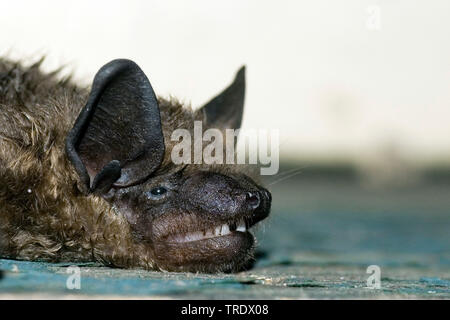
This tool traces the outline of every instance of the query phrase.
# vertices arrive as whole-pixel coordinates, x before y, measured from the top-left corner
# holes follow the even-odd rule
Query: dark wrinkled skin
[[[271,202],[270,193],[265,189],[259,186],[247,176],[243,175],[230,176],[208,171],[199,171],[193,164],[182,167],[177,167],[174,171],[145,183],[136,186],[110,191],[108,198],[120,211],[124,212],[133,229],[135,237],[146,242],[154,248],[158,263],[163,269],[192,270],[202,270],[206,272],[213,272],[219,267],[224,271],[240,270],[249,266],[252,261],[254,238],[250,232],[235,232],[226,236],[185,243],[176,243],[171,240],[171,236],[201,230],[206,230],[222,224],[232,224],[244,217],[249,228],[269,215]],[[158,199],[151,195],[150,191],[157,186],[163,186],[167,188],[168,192]],[[257,194],[261,201],[256,210],[248,199],[248,192]]]

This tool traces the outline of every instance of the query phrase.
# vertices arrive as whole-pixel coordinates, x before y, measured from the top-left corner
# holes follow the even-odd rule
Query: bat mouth
[[[239,186],[229,186],[230,182],[223,187],[223,176],[214,175],[208,178],[206,191],[201,191],[208,194],[208,190],[222,186],[212,200],[207,198],[198,200],[184,199],[180,207],[155,217],[152,221],[151,237],[155,255],[155,263],[160,269],[170,271],[215,273],[222,272],[237,272],[246,269],[252,265],[255,243],[255,239],[250,231],[253,226],[266,218],[270,214],[271,196],[267,190],[253,186],[241,191]],[[196,186],[205,184],[194,180]],[[232,187],[233,192],[225,193]]]
[[[169,271],[217,273],[218,272],[235,272],[240,271],[250,266],[253,260],[253,254],[255,241],[254,237],[249,230],[254,224],[250,219],[240,218],[232,222],[218,223],[205,227],[201,227],[173,233],[165,237],[163,241],[158,241],[154,243],[157,256],[157,262],[160,269]]]
[[[237,235],[239,233],[246,233],[248,228],[250,227],[248,220],[241,218],[238,222],[226,223],[200,231],[196,231],[184,233],[176,234],[168,237],[167,241],[171,243],[187,243],[199,241],[221,237]]]

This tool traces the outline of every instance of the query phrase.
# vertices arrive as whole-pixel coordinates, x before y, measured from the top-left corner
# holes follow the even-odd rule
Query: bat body
[[[132,61],[120,59],[108,63],[99,70],[90,88],[80,88],[67,79],[58,80],[55,74],[40,72],[39,63],[29,67],[0,58],[0,257],[32,261],[69,262],[97,261],[113,267],[196,272],[232,272],[244,269],[251,263],[254,249],[254,238],[247,229],[270,214],[271,194],[256,182],[242,166],[185,164],[174,164],[171,160],[171,152],[176,142],[171,140],[171,133],[178,128],[193,130],[194,121],[201,121],[206,128],[239,128],[242,117],[245,87],[244,69],[240,70],[232,84],[203,107],[194,111],[176,101],[156,97],[148,79],[141,69]]]

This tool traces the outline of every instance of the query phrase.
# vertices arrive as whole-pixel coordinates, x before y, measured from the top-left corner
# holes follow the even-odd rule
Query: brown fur
[[[19,63],[0,58],[0,257],[25,260],[58,262],[65,261],[98,261],[110,266],[131,268],[135,267],[149,269],[165,268],[161,257],[154,252],[151,244],[137,238],[128,220],[116,207],[99,195],[92,193],[86,194],[86,188],[66,154],[65,147],[66,136],[73,126],[89,95],[89,88],[77,87],[68,77],[59,81],[57,73],[44,73],[40,71],[41,61],[27,68]],[[178,171],[180,167],[175,166],[170,159],[171,151],[175,143],[170,138],[174,129],[181,128],[193,130],[194,120],[204,120],[204,114],[199,111],[195,112],[188,106],[184,106],[175,99],[158,98],[165,148],[164,158],[157,172],[161,174]],[[236,257],[230,266],[231,260],[218,267],[168,267],[172,270],[203,270],[207,271],[238,270],[250,258]],[[230,165],[208,166],[207,170],[231,176],[241,170]],[[180,224],[171,227],[171,220],[161,224],[171,232],[177,232]],[[190,170],[198,171],[198,166],[189,165]],[[174,210],[172,219],[181,219]],[[190,257],[192,253],[187,250],[184,254]],[[247,167],[245,174],[250,174]]]

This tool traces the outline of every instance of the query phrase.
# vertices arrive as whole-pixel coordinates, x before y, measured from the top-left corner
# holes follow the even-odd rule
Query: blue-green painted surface
[[[275,185],[272,190],[274,201],[272,216],[257,232],[259,241],[257,262],[253,270],[231,275],[182,274],[112,269],[93,264],[81,264],[81,290],[70,290],[66,288],[68,264],[52,264],[6,260],[0,260],[0,269],[4,270],[3,278],[0,282],[0,298],[87,298],[91,297],[110,298],[122,297],[139,298],[249,299],[254,298],[266,299],[349,298],[426,298],[450,298],[450,185],[425,185],[400,189],[381,190],[367,189],[352,183],[336,182],[332,184],[315,181],[304,181],[300,180]],[[378,265],[381,269],[381,290],[367,288],[366,281],[369,275],[365,272],[369,265]]]

